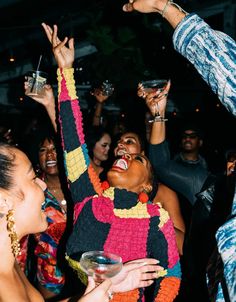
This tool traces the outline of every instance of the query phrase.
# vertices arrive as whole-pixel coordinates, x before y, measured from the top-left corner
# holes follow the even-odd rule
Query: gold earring
[[[13,214],[14,214],[14,210],[10,209],[12,210],[9,210],[6,216],[7,224],[7,231],[9,232],[9,236],[11,240],[11,246],[12,252],[14,256],[15,257],[16,257],[21,254],[20,250],[20,246],[19,242],[15,228],[15,222]]]

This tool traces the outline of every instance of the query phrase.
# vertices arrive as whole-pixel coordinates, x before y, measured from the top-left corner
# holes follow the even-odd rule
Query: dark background
[[[104,112],[109,121],[117,122],[121,119],[125,119],[127,126],[134,126],[138,129],[144,129],[144,114],[146,109],[144,103],[136,95],[137,84],[141,80],[152,78],[170,78],[172,83],[168,108],[168,117],[167,132],[174,151],[178,149],[178,137],[181,127],[190,121],[198,123],[205,133],[205,140],[203,152],[210,160],[215,165],[221,164],[225,149],[235,145],[235,119],[226,110],[200,77],[191,64],[173,49],[172,40],[173,30],[159,14],[148,14],[144,15],[139,13],[125,14],[122,10],[122,6],[126,1],[114,0],[58,1],[52,0],[30,1],[22,0],[0,0],[0,34],[1,38],[0,53],[0,125],[5,125],[12,128],[16,136],[21,135],[32,120],[36,117],[45,115],[42,108],[25,97],[23,88],[24,76],[28,71],[36,68],[41,54],[42,58],[40,69],[48,73],[49,81],[54,87],[56,93],[56,66],[52,58],[50,46],[40,24],[45,22],[51,25],[58,24],[60,37],[67,35],[75,37],[76,47],[76,59],[75,63],[78,91],[85,113],[93,112],[94,101],[89,94],[91,87],[94,83],[109,79],[115,86],[115,93],[108,101]],[[234,38],[236,33],[235,1],[186,0],[177,2],[190,12],[196,12],[208,22],[213,28],[227,33]],[[15,59],[12,63],[9,58]]]

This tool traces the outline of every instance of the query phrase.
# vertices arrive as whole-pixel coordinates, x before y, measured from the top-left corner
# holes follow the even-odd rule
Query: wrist
[[[172,17],[177,16],[179,18],[183,18],[188,14],[185,10],[172,0],[167,0],[164,7],[163,8],[160,12],[160,13],[164,19],[165,18],[168,19],[169,14]]]
[[[161,14],[166,4],[167,0],[162,1],[158,0],[157,0],[154,2],[154,6],[153,7],[157,12]]]

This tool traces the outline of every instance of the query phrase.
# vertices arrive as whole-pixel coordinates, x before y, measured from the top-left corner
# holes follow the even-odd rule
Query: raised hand
[[[51,85],[48,84],[44,85],[44,94],[40,95],[41,96],[33,95],[32,95],[27,96],[39,103],[43,105],[44,107],[48,107],[50,105],[54,105],[55,107],[55,99]],[[25,92],[28,88],[28,82],[24,82],[24,86]]]
[[[139,96],[145,99],[146,104],[150,111],[153,116],[155,117],[157,104],[158,104],[158,110],[160,114],[166,113],[165,112],[167,101],[167,99],[171,84],[170,79],[167,84],[163,90],[158,90],[154,92],[147,93],[144,89],[140,83],[138,87],[138,93],[137,91],[138,96]]]
[[[89,93],[94,96],[99,103],[104,103],[109,97],[108,95],[104,95],[102,89],[98,88],[97,88],[93,91]]]
[[[128,0],[130,1],[123,6],[123,11],[127,12],[138,11],[144,13],[158,12],[160,13],[162,11],[166,4],[166,0]]]
[[[54,56],[59,68],[71,68],[73,64],[74,60],[74,39],[72,38],[68,40],[68,36],[67,38],[66,36],[62,42],[58,37],[58,30],[57,25],[53,25],[53,29],[48,25],[44,23],[42,23],[42,25],[46,34],[48,39],[52,45],[52,49],[54,54]],[[66,45],[68,41],[68,46],[66,46]]]

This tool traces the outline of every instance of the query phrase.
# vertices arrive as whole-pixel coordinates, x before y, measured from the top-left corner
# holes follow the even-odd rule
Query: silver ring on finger
[[[109,301],[113,299],[113,293],[112,292],[108,290],[107,292],[108,294]]]

